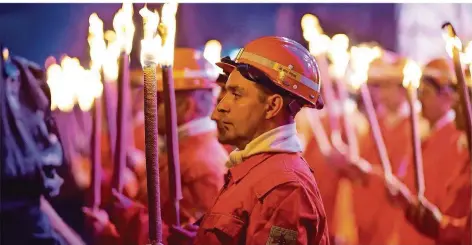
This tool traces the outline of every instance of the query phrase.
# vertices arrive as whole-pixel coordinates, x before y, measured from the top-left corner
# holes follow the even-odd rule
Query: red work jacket
[[[225,184],[214,205],[205,215],[202,221],[194,244],[208,245],[219,244],[229,245],[234,244],[259,245],[272,244],[329,244],[326,216],[320,195],[312,172],[302,157],[296,153],[266,153],[253,156],[229,170],[225,180]]]

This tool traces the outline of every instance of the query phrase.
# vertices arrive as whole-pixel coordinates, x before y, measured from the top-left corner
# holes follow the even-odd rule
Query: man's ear
[[[273,94],[266,97],[266,114],[265,118],[268,119],[270,119],[274,117],[279,114],[283,110],[284,102],[283,98],[281,95],[277,94]]]

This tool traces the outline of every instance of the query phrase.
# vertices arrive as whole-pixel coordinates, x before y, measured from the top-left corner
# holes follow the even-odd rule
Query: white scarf
[[[272,130],[266,132],[254,139],[248,144],[246,146],[244,150],[237,149],[229,154],[229,159],[226,165],[229,168],[234,166],[242,162],[249,157],[260,153],[273,152],[277,152],[294,153],[302,151],[302,147],[300,142],[297,136],[296,124],[293,123],[282,126],[276,128]]]
[[[209,117],[203,117],[201,118],[195,119],[188,122],[179,126],[177,130],[179,139],[209,132],[217,130],[216,129],[216,123]],[[158,146],[160,151],[165,151],[166,149],[166,140],[165,136],[158,135]]]

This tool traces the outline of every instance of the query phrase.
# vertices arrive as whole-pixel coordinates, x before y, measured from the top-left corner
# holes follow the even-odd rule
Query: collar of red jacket
[[[229,171],[234,182],[237,182],[243,178],[255,167],[270,157],[274,155],[274,153],[263,153],[255,155],[254,155],[248,158],[244,161],[237,165],[229,169]]]

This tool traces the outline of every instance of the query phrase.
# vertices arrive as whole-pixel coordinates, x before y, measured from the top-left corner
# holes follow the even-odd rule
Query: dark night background
[[[396,4],[180,4],[177,16],[177,29],[176,46],[184,46],[202,49],[206,41],[210,39],[217,39],[223,44],[223,55],[227,55],[233,49],[239,48],[247,42],[258,37],[266,35],[284,35],[305,44],[302,36],[300,22],[302,16],[306,13],[315,14],[320,20],[321,25],[327,34],[345,33],[350,37],[353,43],[368,41],[376,41],[387,49],[396,50]],[[88,19],[91,13],[97,12],[100,18],[104,21],[105,29],[111,29],[113,16],[122,4],[0,4],[0,42],[9,48],[11,52],[28,58],[42,65],[46,57],[50,55],[58,57],[62,54],[79,57],[85,65],[88,61],[88,45],[86,39],[88,31]],[[138,12],[144,4],[134,4],[136,33],[133,51],[132,66],[139,66],[139,41],[141,36],[142,22]],[[148,4],[149,9],[160,8],[160,4]],[[284,18],[277,17],[284,14]]]

